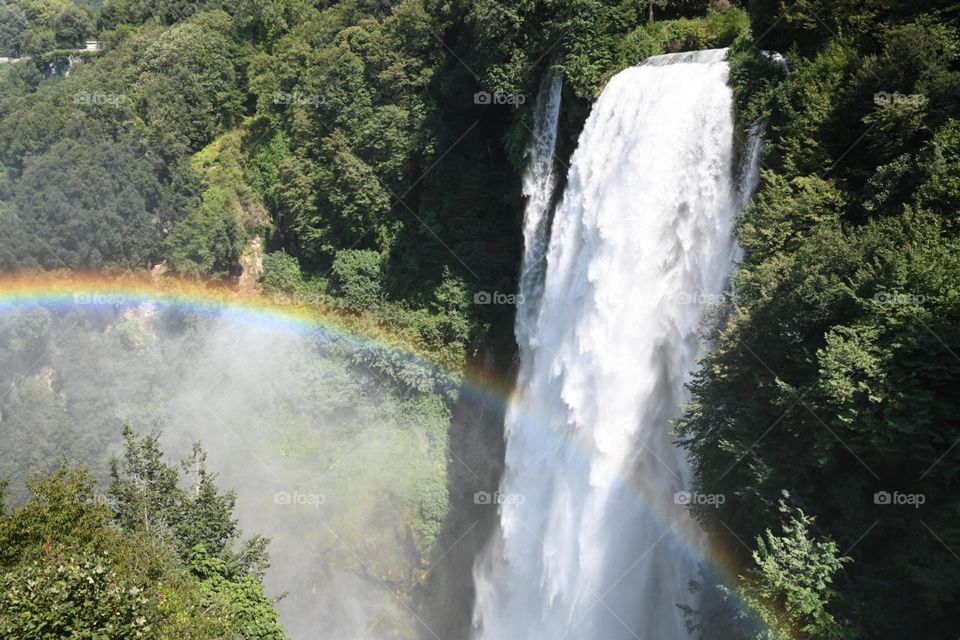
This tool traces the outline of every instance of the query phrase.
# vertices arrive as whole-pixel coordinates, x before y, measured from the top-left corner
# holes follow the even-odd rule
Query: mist
[[[363,359],[385,348],[322,330],[235,313],[198,314],[189,309],[147,304],[81,305],[63,309],[40,305],[9,310],[1,315],[3,392],[0,396],[0,476],[11,478],[12,501],[24,499],[22,480],[29,472],[48,470],[63,458],[90,468],[105,491],[109,458],[119,452],[121,426],[128,424],[140,433],[159,432],[169,463],[186,456],[193,441],[202,443],[219,487],[237,492],[236,515],[246,538],[258,533],[270,538],[271,565],[264,580],[269,596],[282,598],[276,607],[291,638],[345,638],[398,639],[415,637],[417,619],[411,596],[447,514],[446,455],[450,415],[439,395],[390,383]],[[407,364],[424,372],[425,365],[410,360]]]

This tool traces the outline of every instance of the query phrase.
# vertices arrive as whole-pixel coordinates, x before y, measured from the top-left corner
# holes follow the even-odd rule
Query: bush
[[[761,617],[769,631],[762,634],[761,638],[787,639],[793,637],[797,629],[806,635],[826,640],[850,637],[844,623],[836,619],[827,609],[837,595],[832,585],[835,577],[851,559],[841,555],[838,545],[832,540],[816,539],[809,531],[815,520],[800,509],[789,507],[782,501],[780,505],[788,520],[782,525],[783,535],[777,535],[768,530],[756,539],[757,550],[752,553],[754,565],[743,579],[739,598],[752,611]]]
[[[171,266],[179,273],[195,277],[209,276],[215,278],[225,277],[238,271],[238,261],[246,239],[234,202],[227,192],[219,188],[211,188],[204,193],[203,202],[174,228],[173,232],[166,241]]]
[[[675,52],[697,50],[708,48],[708,34],[703,20],[679,19],[662,23],[655,24],[653,28],[658,30],[664,52]]]
[[[304,285],[304,281],[300,266],[296,258],[282,251],[266,253],[263,259],[263,270],[260,280],[265,292],[269,294],[286,293],[295,293],[300,291]]]
[[[9,57],[15,57],[19,56],[24,36],[29,28],[29,24],[26,14],[18,5],[10,4],[5,4],[0,7],[0,56]]]
[[[709,12],[705,19],[705,25],[709,42],[712,47],[729,47],[740,37],[750,33],[750,22],[748,14],[743,10],[736,8],[729,8],[724,10]]]
[[[137,583],[124,576],[119,576],[111,569],[110,558],[105,554],[88,554],[61,559],[50,556],[43,561],[23,564],[0,576],[0,634],[8,638],[35,639],[58,637],[99,637],[132,638],[147,637],[156,617],[151,610],[149,599]]]
[[[749,33],[749,19],[747,13],[739,8],[728,7],[720,10],[712,10],[703,18],[681,18],[644,24],[618,38],[580,38],[562,66],[567,82],[581,98],[594,96],[610,78],[622,69],[638,64],[648,57],[665,53],[728,47],[739,37]],[[610,29],[616,28],[611,24],[603,28]]]
[[[661,54],[663,47],[663,43],[649,28],[643,27],[635,30],[626,36],[620,44],[618,56],[623,67],[636,65],[651,56]]]
[[[128,448],[109,492],[110,509],[97,499],[94,481],[87,470],[62,466],[48,475],[28,479],[29,499],[10,513],[0,510],[0,637],[40,640],[51,638],[142,638],[146,640],[232,638],[239,640],[284,640],[285,635],[260,579],[266,562],[263,538],[257,536],[232,549],[239,536],[233,516],[234,493],[218,491],[203,463],[204,452],[195,444],[193,457],[176,468],[163,463],[155,438],[139,439],[126,431]],[[188,490],[177,485],[180,471],[194,483]],[[5,485],[0,482],[0,505],[6,501]]]
[[[367,250],[342,250],[336,253],[331,272],[334,292],[339,295],[345,307],[354,311],[369,310],[378,305],[382,297],[381,260],[379,253]]]
[[[159,255],[161,238],[158,227],[169,212],[161,209],[159,203],[167,191],[156,175],[157,167],[128,139],[118,142],[107,140],[84,141],[64,139],[35,161],[15,184],[13,191],[13,203],[16,216],[6,234],[0,241],[0,255],[16,256],[8,268],[33,264],[55,268],[101,268],[110,264],[128,267],[145,267]]]

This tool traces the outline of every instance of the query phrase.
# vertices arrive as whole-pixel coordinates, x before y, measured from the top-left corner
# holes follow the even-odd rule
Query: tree
[[[739,113],[757,116],[764,125],[764,170],[758,193],[739,221],[736,234],[746,253],[733,279],[730,305],[707,327],[711,346],[691,386],[693,401],[680,424],[681,440],[693,458],[701,492],[738,496],[703,520],[714,537],[732,545],[765,534],[777,516],[779,493],[786,488],[804,505],[817,505],[817,530],[850,550],[853,560],[830,588],[837,591],[836,604],[822,606],[828,615],[852,609],[864,637],[914,637],[945,638],[960,619],[947,604],[960,596],[948,577],[960,531],[949,515],[957,512],[960,483],[948,449],[960,434],[951,385],[960,375],[960,366],[950,354],[960,348],[955,190],[956,122],[960,75],[955,69],[958,36],[947,20],[924,13],[936,3],[826,3],[800,2],[784,16],[777,2],[752,2],[751,17],[767,20],[762,43],[743,41],[733,49],[731,64]],[[875,498],[892,489],[926,500],[924,508],[888,508]],[[790,51],[790,74],[765,62],[757,47]],[[772,571],[784,563],[771,559],[787,551],[768,545],[765,570]],[[787,592],[763,596],[784,602]],[[814,615],[800,625],[818,624]]]
[[[58,48],[77,48],[81,47],[90,29],[89,18],[86,12],[71,3],[58,12],[53,21],[53,28]]]
[[[7,248],[17,261],[4,266],[10,268],[32,264],[50,268],[98,268],[108,264],[145,267],[159,257],[160,231],[156,222],[164,218],[158,208],[163,188],[155,175],[153,162],[138,153],[130,141],[64,139],[30,165],[14,186],[13,201],[17,225],[23,228],[28,244]]]
[[[121,527],[134,531],[141,530],[157,537],[166,538],[172,535],[172,529],[177,520],[176,511],[180,490],[177,485],[178,477],[176,470],[164,464],[159,446],[159,436],[155,434],[139,437],[128,425],[122,430],[125,445],[122,458],[111,460],[111,483],[108,495],[115,501],[115,519]]]
[[[119,525],[128,530],[145,532],[167,543],[184,562],[188,562],[196,546],[203,546],[207,553],[224,561],[234,575],[259,575],[267,565],[266,540],[258,535],[240,544],[240,531],[233,516],[236,497],[232,491],[220,492],[214,484],[215,477],[206,468],[206,455],[199,444],[194,444],[190,454],[177,468],[164,462],[157,434],[139,436],[128,427],[123,428],[124,456],[111,462],[111,482],[109,495],[114,502],[115,518]]]
[[[197,277],[206,276],[216,278],[222,278],[237,272],[239,268],[239,258],[247,238],[237,212],[238,205],[226,190],[214,186],[204,193],[202,203],[175,226],[165,243],[171,266],[181,274]]]
[[[38,56],[48,52],[56,48],[56,34],[52,29],[41,26],[35,26],[27,31],[23,36],[22,43],[20,50],[21,55]]]
[[[202,451],[197,445],[187,463],[195,483],[185,503],[171,505],[156,494],[161,485],[170,490],[170,469],[161,462],[155,437],[138,438],[125,429],[127,447],[121,468],[133,475],[114,484],[110,500],[119,510],[114,512],[94,490],[94,483],[86,470],[62,466],[46,476],[38,476],[27,482],[31,495],[27,501],[11,513],[0,513],[0,636],[36,640],[67,637],[205,640],[228,637],[246,640],[283,640],[286,636],[261,582],[266,540],[256,537],[244,556],[207,553],[202,542],[195,545],[181,560],[170,546],[170,533],[184,545],[194,538],[215,544],[223,541],[224,523],[231,525],[232,494],[220,494],[212,485],[212,477],[205,470]],[[160,526],[179,510],[180,530]],[[5,497],[4,485],[0,485],[0,497]]]
[[[374,308],[382,299],[381,266],[381,256],[374,251],[362,250],[341,250],[336,254],[331,271],[333,289],[341,298],[346,307],[357,311]]]
[[[136,61],[139,71],[129,92],[136,111],[148,129],[148,139],[168,158],[198,151],[238,120],[243,108],[243,99],[235,66],[237,59],[237,45],[228,36],[231,25],[229,16],[221,12],[201,15],[180,23],[142,43],[145,48]]]
[[[816,520],[797,507],[789,506],[790,495],[785,492],[779,504],[782,518],[779,534],[768,529],[756,539],[749,563],[735,584],[730,584],[727,576],[711,572],[707,567],[700,566],[701,579],[691,581],[691,590],[700,594],[698,609],[680,604],[689,632],[702,640],[844,640],[859,637],[846,621],[833,616],[839,594],[832,585],[844,566],[852,562],[851,558],[839,555],[839,549],[833,540],[814,537],[810,531]]]
[[[768,530],[756,539],[757,548],[752,554],[754,565],[742,579],[739,592],[747,611],[757,614],[767,628],[763,638],[782,639],[801,637],[834,640],[851,637],[844,624],[835,618],[830,609],[837,596],[832,584],[837,574],[852,559],[840,556],[837,544],[829,540],[818,540],[812,537],[809,530],[815,520],[798,508],[786,506],[789,495],[785,494],[780,506],[786,520],[782,525],[782,534],[778,535]]]
[[[178,509],[174,534],[181,548],[193,550],[199,547],[216,557],[222,557],[230,551],[229,547],[237,536],[237,521],[232,517],[237,495],[231,491],[220,493],[214,483],[214,477],[206,468],[206,454],[198,443],[194,443],[189,457],[181,461],[181,469],[187,480],[188,484]]]
[[[0,575],[0,636],[25,640],[39,640],[51,638],[106,637],[115,638],[141,638],[153,636],[152,627],[157,618],[143,589],[136,582],[112,571],[108,555],[81,554],[58,560],[51,558],[24,564]]]
[[[94,481],[87,471],[62,465],[48,475],[34,475],[25,482],[32,498],[8,516],[5,511],[0,520],[0,567],[9,568],[24,560],[35,561],[41,550],[83,547],[102,549],[108,537],[106,527],[111,515],[110,510],[95,500]],[[4,504],[7,496],[4,483],[0,496]]]
[[[304,283],[303,275],[299,264],[296,258],[284,252],[273,252],[265,254],[263,264],[264,268],[260,281],[268,295],[299,293]]]
[[[21,55],[25,35],[29,27],[28,16],[18,4],[6,4],[0,5],[0,56],[7,57],[17,57]]]
[[[200,579],[203,591],[211,602],[217,603],[223,616],[230,621],[241,637],[251,640],[285,640],[286,636],[277,619],[277,613],[270,599],[265,595],[263,585],[258,578],[251,576],[236,577],[226,561],[221,558],[209,555],[203,545],[197,545],[193,550],[189,564],[191,572]]]

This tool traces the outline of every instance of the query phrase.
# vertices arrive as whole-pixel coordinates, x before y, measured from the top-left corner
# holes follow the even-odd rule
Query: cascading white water
[[[523,183],[523,193],[527,200],[524,216],[524,247],[518,293],[515,332],[522,353],[529,344],[529,338],[542,292],[549,223],[548,215],[556,184],[555,156],[563,81],[563,75],[551,68],[542,81],[534,112],[533,140],[527,154],[528,164]]]
[[[476,601],[474,620],[479,640],[667,640],[687,636],[678,604],[693,604],[687,586],[700,558],[702,534],[682,504],[689,473],[684,455],[672,444],[669,423],[686,399],[685,386],[702,345],[697,332],[702,305],[722,295],[736,250],[731,227],[741,199],[733,166],[733,116],[725,49],[657,57],[614,76],[594,105],[572,159],[567,188],[552,223],[541,295],[518,312],[521,365],[516,396],[506,418],[506,466],[500,494],[500,527],[475,569]],[[524,278],[536,278],[534,261],[524,261]]]

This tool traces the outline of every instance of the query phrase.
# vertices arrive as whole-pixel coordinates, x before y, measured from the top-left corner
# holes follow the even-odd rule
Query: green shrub
[[[368,250],[348,250],[337,251],[331,271],[333,291],[339,296],[343,306],[354,311],[369,310],[378,305],[382,298],[381,258],[378,253]]]
[[[841,555],[838,545],[830,539],[818,539],[809,533],[815,518],[805,515],[801,509],[789,507],[780,502],[781,509],[787,519],[782,525],[782,535],[776,535],[768,528],[764,535],[756,538],[757,549],[752,553],[754,565],[743,579],[739,597],[748,608],[759,615],[769,630],[761,635],[758,640],[770,638],[778,640],[792,638],[798,629],[806,636],[834,640],[851,637],[843,624],[827,610],[837,595],[832,584],[837,575],[852,559]]]
[[[587,35],[576,37],[574,46],[562,66],[567,82],[580,97],[593,97],[611,77],[621,70],[638,64],[648,57],[666,53],[728,47],[739,37],[749,34],[749,19],[747,13],[740,8],[728,7],[724,9],[709,11],[705,17],[667,20],[639,25],[620,37],[595,37],[593,31],[616,30],[626,24],[637,24],[611,16],[612,23],[603,26],[591,25]]]
[[[284,251],[265,253],[263,260],[263,270],[260,280],[265,292],[269,294],[286,293],[295,293],[300,291],[305,284],[298,260]]]
[[[732,7],[724,10],[709,12],[704,20],[710,46],[719,48],[731,46],[738,38],[750,33],[750,19],[746,11]]]
[[[290,150],[287,142],[282,132],[277,132],[269,139],[252,145],[244,156],[243,166],[245,179],[260,195],[267,206],[273,211],[278,211],[281,203],[280,196],[278,192],[280,181],[282,160],[290,155]]]
[[[709,38],[704,20],[688,19],[679,19],[655,24],[654,29],[658,28],[663,45],[664,53],[697,50],[708,48]]]
[[[166,241],[170,263],[174,270],[187,276],[222,278],[238,271],[238,261],[247,238],[237,212],[236,204],[227,192],[215,186],[204,193],[202,204],[178,223]]]
[[[619,45],[618,56],[622,65],[626,67],[636,65],[651,56],[660,54],[663,49],[663,42],[649,27],[641,27],[628,34]]]
[[[11,571],[0,574],[0,633],[3,637],[27,640],[50,638],[131,638],[150,637],[151,623],[157,622],[148,598],[136,582],[125,576],[119,576],[111,569],[109,557],[103,554],[83,554],[77,557],[58,558],[50,556],[41,561],[22,564]]]
[[[928,177],[920,188],[917,195],[919,204],[924,207],[940,213],[946,217],[955,232],[959,222],[958,218],[960,210],[960,120],[952,120],[941,129],[927,146],[925,152],[928,161],[923,165]]]
[[[267,559],[260,536],[240,544],[238,552],[224,543],[234,543],[239,535],[233,515],[234,494],[217,490],[203,463],[204,453],[196,444],[192,463],[171,467],[163,463],[155,438],[139,439],[126,431],[128,447],[110,490],[109,509],[97,496],[93,479],[86,470],[61,466],[48,475],[28,479],[29,499],[10,513],[0,510],[0,637],[36,640],[59,638],[140,638],[148,640],[231,638],[238,640],[282,640],[286,637],[260,579]],[[184,490],[177,484],[178,474],[189,469],[194,486]],[[0,505],[6,501],[5,485],[0,482]],[[190,545],[181,559],[176,550]]]
[[[19,57],[23,39],[29,27],[28,17],[20,6],[6,3],[0,7],[0,56],[9,57]]]

